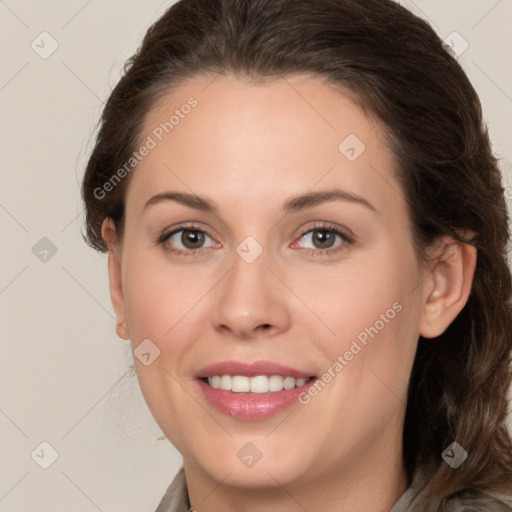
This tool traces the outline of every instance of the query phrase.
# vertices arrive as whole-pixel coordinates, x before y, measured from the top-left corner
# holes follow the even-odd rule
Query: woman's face
[[[125,232],[122,248],[118,300],[114,300],[118,320],[124,320],[135,352],[135,365],[141,388],[150,409],[166,436],[183,455],[186,468],[200,468],[209,478],[248,487],[286,485],[346,471],[354,480],[371,466],[399,459],[407,388],[420,328],[423,296],[422,273],[413,249],[411,225],[401,188],[394,175],[397,166],[384,138],[384,125],[366,116],[352,101],[317,78],[298,75],[256,85],[231,76],[195,77],[172,91],[147,116],[140,142],[147,147],[127,189]],[[214,376],[210,386],[202,378]]]

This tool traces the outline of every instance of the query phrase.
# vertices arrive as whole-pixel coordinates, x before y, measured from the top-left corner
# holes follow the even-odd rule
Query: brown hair
[[[440,235],[447,234],[477,247],[478,259],[471,294],[463,310],[439,338],[426,340],[420,337],[410,382],[403,437],[405,466],[410,480],[418,466],[430,468],[426,510],[443,510],[450,497],[468,495],[490,504],[493,499],[508,502],[512,486],[512,446],[506,425],[507,391],[511,379],[510,356],[512,345],[511,277],[506,258],[506,248],[509,237],[507,211],[500,174],[483,121],[480,100],[457,60],[443,46],[441,40],[427,23],[391,0],[182,0],[170,7],[148,31],[138,52],[127,62],[123,76],[106,102],[96,143],[87,165],[82,191],[86,209],[86,240],[94,249],[107,250],[101,235],[101,224],[105,217],[112,217],[121,240],[124,220],[124,199],[129,176],[99,198],[98,190],[128,161],[135,148],[146,115],[159,99],[179,83],[198,74],[230,73],[248,80],[272,80],[291,73],[311,73],[352,92],[361,107],[378,118],[389,131],[389,143],[398,163],[398,174],[414,227],[414,242],[421,259],[425,248]],[[440,454],[455,440],[470,454],[468,458],[456,471],[443,462]],[[469,242],[458,235],[465,229],[476,233]]]

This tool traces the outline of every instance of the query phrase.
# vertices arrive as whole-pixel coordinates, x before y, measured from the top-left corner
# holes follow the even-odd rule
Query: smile
[[[198,372],[194,376],[208,407],[213,407],[223,414],[240,420],[251,421],[262,420],[282,412],[290,407],[299,405],[299,395],[305,391],[318,380],[314,372],[301,370],[269,361],[255,361],[251,362],[233,361],[224,361],[209,365]]]
[[[202,379],[213,388],[236,393],[250,393],[259,394],[273,392],[277,392],[297,388],[303,386],[310,381],[312,377],[306,378],[296,378],[289,376],[273,375],[269,376],[265,375],[260,375],[251,377],[243,375],[216,375]]]

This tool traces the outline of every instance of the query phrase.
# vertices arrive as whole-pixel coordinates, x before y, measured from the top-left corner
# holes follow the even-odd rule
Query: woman
[[[131,340],[138,379],[148,407],[165,434],[183,456],[183,466],[158,507],[158,512],[185,510],[212,511],[409,511],[512,510],[512,448],[506,422],[512,339],[510,274],[505,257],[508,218],[500,176],[483,121],[478,97],[457,61],[427,24],[390,0],[182,0],[171,7],[152,27],[106,103],[97,140],[83,182],[88,244],[108,254],[110,288],[119,337]]]

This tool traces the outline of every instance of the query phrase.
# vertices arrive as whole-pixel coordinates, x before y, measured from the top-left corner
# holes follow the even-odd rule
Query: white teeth
[[[295,387],[296,382],[295,378],[290,377],[286,377],[284,380],[283,385],[284,389],[291,389]]]
[[[269,391],[269,380],[267,376],[255,376],[257,377],[252,377],[250,380],[250,391],[254,393],[265,393]]]
[[[231,391],[238,392],[249,392],[250,390],[250,381],[249,377],[236,375],[238,376],[232,376],[231,379]]]
[[[296,379],[290,376],[285,377],[277,375],[267,376],[263,375],[252,377],[237,375],[233,376],[229,375],[224,375],[220,376],[216,376],[208,377],[208,381],[209,385],[215,388],[227,391],[238,392],[243,392],[262,393],[273,392],[291,389],[302,386],[308,382],[311,378],[300,378]]]
[[[283,382],[284,384],[284,379],[282,376],[274,375],[269,377],[269,391],[271,392],[280,391],[284,389]]]
[[[231,376],[229,375],[224,375],[220,377],[220,381],[219,388],[223,390],[231,390]]]

